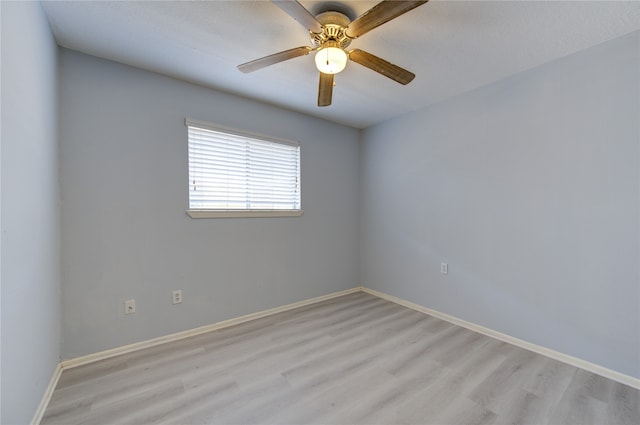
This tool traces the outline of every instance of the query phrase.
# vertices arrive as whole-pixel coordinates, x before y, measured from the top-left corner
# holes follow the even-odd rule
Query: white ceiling
[[[61,46],[308,114],[358,128],[362,128],[435,103],[467,91],[628,33],[640,29],[640,2],[532,1],[432,1],[415,9],[353,41],[350,48],[360,48],[414,72],[417,78],[405,87],[353,62],[336,77],[332,106],[322,108],[316,107],[318,78],[312,55],[300,57],[248,74],[243,74],[235,68],[238,64],[294,47],[309,45],[308,31],[269,1],[134,1],[44,2],[44,8],[57,41]],[[356,17],[374,6],[378,1],[299,1],[314,14],[328,3],[347,5]]]

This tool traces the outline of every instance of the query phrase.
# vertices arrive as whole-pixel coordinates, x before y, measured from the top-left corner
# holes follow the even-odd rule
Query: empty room
[[[0,259],[1,311],[0,422],[5,425],[40,424],[640,424],[640,1],[379,1],[230,1],[0,1],[1,39]]]

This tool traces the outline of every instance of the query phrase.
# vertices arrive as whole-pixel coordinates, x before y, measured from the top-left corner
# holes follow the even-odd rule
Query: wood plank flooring
[[[464,424],[640,424],[640,391],[574,367],[476,333],[365,293],[359,292],[202,335],[63,371],[41,424]]]

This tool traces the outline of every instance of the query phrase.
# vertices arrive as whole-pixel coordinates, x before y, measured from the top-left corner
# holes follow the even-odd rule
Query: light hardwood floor
[[[202,335],[63,371],[41,424],[52,424],[435,424],[640,424],[640,392],[630,387],[471,331],[365,293],[358,292]]]

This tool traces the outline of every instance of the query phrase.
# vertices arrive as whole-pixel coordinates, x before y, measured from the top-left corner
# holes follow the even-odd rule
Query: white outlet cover
[[[172,300],[173,304],[183,303],[182,302],[182,291],[180,290],[176,290],[174,291],[173,292],[173,296]]]
[[[440,273],[441,272],[443,274],[448,274],[448,263],[441,263]]]
[[[129,300],[125,300],[124,303],[124,313],[127,314],[132,314],[136,312],[136,308],[135,299],[131,299]]]

